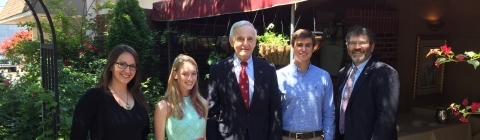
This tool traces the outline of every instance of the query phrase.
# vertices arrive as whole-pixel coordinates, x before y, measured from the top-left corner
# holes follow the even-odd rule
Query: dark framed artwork
[[[423,95],[434,94],[438,94],[442,93],[444,73],[444,65],[440,65],[438,68],[435,64],[436,59],[435,55],[431,55],[427,57],[426,56],[430,49],[439,49],[443,45],[447,44],[447,36],[439,35],[417,35],[416,57],[415,66],[414,91],[413,98]]]

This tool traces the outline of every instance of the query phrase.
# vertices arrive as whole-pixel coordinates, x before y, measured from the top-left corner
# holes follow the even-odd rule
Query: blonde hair
[[[178,81],[173,77],[175,77],[174,73],[185,63],[190,63],[196,67],[198,72],[198,66],[194,59],[188,55],[180,54],[175,59],[172,65],[172,68],[169,76],[167,88],[164,98],[163,99],[169,104],[167,104],[169,109],[168,114],[173,114],[173,116],[179,119],[182,119],[184,114],[183,111],[184,106],[182,94],[179,92]],[[191,99],[192,103],[193,106],[195,110],[201,117],[205,117],[206,113],[206,108],[201,102],[201,96],[199,93],[198,86],[198,79],[192,88],[189,92],[189,95]],[[197,76],[197,80],[198,78],[198,74]]]

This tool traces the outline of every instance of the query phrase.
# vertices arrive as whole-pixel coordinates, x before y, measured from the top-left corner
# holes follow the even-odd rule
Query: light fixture
[[[441,28],[445,25],[445,22],[437,20],[427,20],[426,23],[427,23],[427,27],[428,27],[430,31],[436,31]]]

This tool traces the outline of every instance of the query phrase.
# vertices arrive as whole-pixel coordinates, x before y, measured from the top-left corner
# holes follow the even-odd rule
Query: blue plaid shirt
[[[335,120],[333,97],[333,85],[329,73],[322,69],[310,64],[305,74],[303,74],[299,68],[294,64],[292,63],[277,71],[278,82],[281,95],[283,119],[283,129],[287,131],[298,133],[324,130],[325,140],[333,140],[335,128],[334,118]]]

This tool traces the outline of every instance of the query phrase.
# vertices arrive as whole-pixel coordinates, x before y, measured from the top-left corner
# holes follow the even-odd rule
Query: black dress
[[[150,131],[149,120],[148,115],[143,106],[136,101],[131,110],[126,110],[115,101],[114,97],[110,94],[108,95],[98,88],[94,88],[87,91],[78,102],[75,108],[70,136],[72,140],[80,139],[85,140],[87,136],[88,132],[90,132],[90,138],[93,140],[127,139],[130,140],[143,140],[147,139],[147,136]]]

